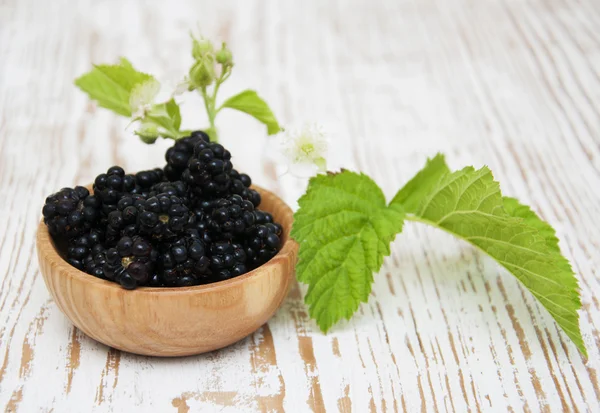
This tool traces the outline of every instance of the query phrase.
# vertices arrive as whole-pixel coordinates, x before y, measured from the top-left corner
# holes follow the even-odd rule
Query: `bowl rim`
[[[36,236],[37,242],[37,250],[39,259],[53,264],[61,273],[79,281],[84,282],[97,287],[108,288],[120,293],[125,292],[135,294],[183,294],[190,293],[215,292],[239,285],[265,272],[264,270],[270,267],[274,268],[297,250],[299,244],[290,236],[291,224],[283,228],[284,234],[286,240],[276,255],[264,264],[242,275],[230,279],[207,284],[183,287],[152,287],[144,286],[129,290],[124,289],[117,283],[95,277],[70,265],[58,252],[46,226],[42,219],[39,223]],[[252,185],[262,196],[266,195],[273,198],[275,204],[283,207],[284,215],[290,217],[289,223],[293,223],[293,211],[281,198],[274,193],[258,186]],[[40,248],[44,245],[48,248]]]

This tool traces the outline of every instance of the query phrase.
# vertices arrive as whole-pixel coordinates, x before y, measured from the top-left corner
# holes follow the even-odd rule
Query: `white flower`
[[[293,175],[302,176],[312,175],[316,172],[324,172],[326,169],[326,157],[328,149],[328,140],[321,126],[314,124],[306,124],[299,129],[287,129],[281,141],[282,153],[287,159],[289,166],[289,170]]]
[[[161,85],[156,79],[152,78],[135,86],[130,95],[129,103],[131,110],[133,119],[139,119],[144,118],[152,103],[160,91]]]
[[[188,91],[189,91],[192,86],[189,80],[190,79],[184,78],[184,80],[176,84],[176,85],[171,95],[172,97],[179,96]]]

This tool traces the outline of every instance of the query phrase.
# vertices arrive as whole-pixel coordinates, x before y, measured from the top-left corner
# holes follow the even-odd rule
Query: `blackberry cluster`
[[[210,216],[206,219],[208,223],[210,231],[220,240],[231,240],[245,235],[255,222],[254,206],[252,202],[245,200],[239,195],[234,194],[217,200],[210,207],[211,211]]]
[[[164,172],[161,168],[156,168],[156,169],[145,171],[140,172],[135,175],[135,180],[136,186],[133,192],[143,195],[148,195],[151,191],[155,190],[155,186],[163,182],[164,180]]]
[[[100,217],[99,210],[101,203],[99,199],[95,196],[90,194],[86,188],[79,186],[73,188],[63,188],[58,192],[47,197],[42,213],[46,224],[51,235],[58,237],[62,237],[73,238],[84,233],[88,230],[92,228]]]
[[[231,173],[231,193],[239,195],[245,200],[249,200],[256,207],[261,203],[261,199],[260,194],[256,191],[250,188],[252,182],[250,177],[246,174],[239,174],[234,168]]]
[[[193,155],[195,146],[202,141],[209,142],[209,138],[207,134],[201,131],[195,131],[188,137],[183,138],[179,140],[170,148],[166,152],[165,157],[167,164],[164,168],[164,173],[169,181],[176,181],[181,179],[181,175],[187,167],[189,159]]]
[[[247,272],[246,259],[246,253],[242,245],[228,242],[217,242],[212,245],[211,250],[212,255],[210,265],[210,267],[214,275],[217,280],[225,280],[242,274]]]
[[[165,285],[178,287],[195,285],[210,282],[212,273],[209,270],[210,260],[206,246],[199,234],[195,229],[188,229],[185,234],[169,243],[163,244],[163,250],[160,255],[159,264],[162,274],[162,280]]]
[[[125,194],[118,200],[116,208],[107,215],[105,237],[106,245],[113,246],[117,243],[121,236],[135,236],[139,231],[138,216],[138,212],[141,208],[141,204],[147,200],[145,196],[137,194]]]
[[[280,239],[282,231],[282,227],[278,224],[272,223],[266,223],[265,225],[259,224],[252,228],[249,235],[246,239],[246,250],[248,261],[252,267],[257,267],[265,263],[276,254],[280,246]]]
[[[104,276],[108,279],[119,283],[123,288],[132,289],[139,285],[147,285],[151,278],[157,259],[158,254],[151,242],[142,237],[136,236],[133,237],[125,236],[118,241],[116,247],[108,249],[105,254],[106,258],[102,268]]]
[[[73,238],[72,242],[70,242],[67,248],[67,261],[73,266],[81,270],[83,270],[85,266],[85,261],[87,257],[93,256],[104,251],[103,239],[105,235],[99,230],[95,228],[87,233],[78,237]]]
[[[182,233],[185,229],[192,216],[182,200],[176,196],[163,193],[153,196],[139,203],[139,214],[137,218],[140,233],[145,234],[150,237],[158,239],[165,239],[174,237]]]
[[[139,286],[162,287],[182,287],[212,283],[236,277],[265,263],[277,253],[281,245],[282,227],[273,221],[272,215],[258,209],[261,201],[260,193],[251,188],[251,178],[233,168],[230,152],[221,145],[211,142],[205,132],[197,131],[179,140],[165,154],[167,164],[163,167],[127,175],[120,166],[114,166],[95,178],[92,195],[85,187],[65,188],[47,198],[42,213],[49,231],[66,260],[73,266],[94,276],[119,283],[123,288],[133,289]]]
[[[196,198],[201,200],[226,194],[231,184],[231,174],[233,167],[230,160],[231,156],[230,152],[221,145],[217,143],[202,141],[195,145],[193,155],[189,158],[188,167],[182,172],[182,178],[189,186]]]
[[[127,176],[122,168],[118,166],[113,166],[105,173],[98,175],[95,180],[93,187],[94,195],[98,197],[100,201],[102,214],[106,217],[111,212],[117,209],[117,204],[120,198],[126,194],[136,192],[136,183],[135,176],[128,174]]]

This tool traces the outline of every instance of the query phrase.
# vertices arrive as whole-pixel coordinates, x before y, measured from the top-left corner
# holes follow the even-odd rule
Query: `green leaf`
[[[383,257],[390,254],[389,244],[402,229],[404,213],[401,208],[388,208],[382,190],[368,176],[347,171],[336,174],[319,175],[311,179],[307,191],[299,200],[300,207],[294,216],[292,236],[300,244],[299,261],[296,269],[298,280],[310,285],[305,300],[309,307],[310,314],[317,322],[324,332],[342,318],[348,319],[357,310],[360,303],[368,300],[373,280],[373,273],[379,270],[383,262]]]
[[[446,165],[444,155],[438,154],[432,159],[428,159],[425,167],[420,171],[399,191],[389,205],[394,205],[401,204],[406,212],[415,212],[421,201],[435,186],[444,175],[450,172],[448,166]]]
[[[253,90],[246,90],[236,95],[231,97],[224,102],[219,109],[226,108],[236,109],[237,110],[249,114],[267,126],[267,131],[269,135],[275,134],[279,132],[281,128],[273,113],[265,101]]]
[[[166,103],[166,107],[169,118],[173,120],[173,125],[175,130],[179,130],[181,125],[181,117],[180,108],[178,104],[177,104],[173,98]]]
[[[120,57],[119,59],[121,66],[134,70],[132,63],[126,58],[124,57]]]
[[[561,255],[553,229],[528,208],[512,198],[503,198],[498,185],[487,166],[479,170],[468,167],[460,171],[447,174],[424,196],[420,194],[421,200],[413,215],[408,215],[406,219],[427,223],[444,230],[469,242],[493,258],[521,281],[549,312],[559,325],[578,347],[582,353],[587,354],[579,328],[577,310],[581,307],[577,280],[567,259]]]
[[[536,213],[531,210],[528,206],[520,204],[519,201],[514,198],[508,197],[503,197],[504,207],[509,216],[523,218],[527,224],[538,229],[540,233],[546,240],[546,244],[557,253],[561,253],[558,245],[559,241],[555,234],[555,230],[546,222],[540,219]]]
[[[181,123],[180,109],[176,102],[172,99],[165,103],[153,105],[149,112],[145,116],[143,121],[146,123],[152,123],[159,127],[160,134],[174,138],[178,138],[182,134],[179,130]]]
[[[132,113],[129,102],[131,92],[135,86],[149,80],[154,78],[150,75],[136,71],[127,59],[121,58],[120,63],[116,65],[95,65],[92,70],[75,80],[75,84],[83,91],[89,95],[90,99],[97,101],[99,106],[109,109],[120,115],[129,117]]]

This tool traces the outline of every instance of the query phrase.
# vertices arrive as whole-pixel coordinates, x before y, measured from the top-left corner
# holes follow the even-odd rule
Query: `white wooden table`
[[[0,3],[0,406],[11,412],[286,411],[600,411],[600,302],[594,295],[600,288],[600,31],[600,3],[595,0],[533,0],[247,1],[62,1],[8,0]],[[124,54],[138,67],[171,81],[184,75],[191,62],[188,32],[198,21],[205,36],[230,43],[237,65],[223,97],[250,86],[263,95],[285,125],[318,120],[333,130],[331,164],[369,173],[391,195],[437,151],[443,151],[452,167],[489,165],[507,193],[529,204],[556,227],[564,253],[571,260],[582,286],[581,328],[590,356],[586,362],[542,307],[505,271],[469,246],[433,229],[407,224],[375,282],[371,298],[350,322],[342,323],[325,336],[308,317],[303,301],[304,287],[296,285],[273,320],[251,336],[226,349],[195,357],[164,360],[122,353],[95,342],[73,327],[51,300],[39,272],[33,239],[45,195],[61,187],[92,182],[93,177],[114,163],[133,171],[160,165],[167,142],[146,146],[124,129],[128,121],[93,106],[73,85],[73,78],[90,69],[91,62],[110,62]],[[264,128],[242,115],[224,113],[218,121],[223,141],[232,150],[237,167],[252,175],[256,183],[275,190],[293,205],[307,182],[282,174],[283,168],[264,157]],[[185,104],[184,123],[191,127],[205,125],[199,99]]]

